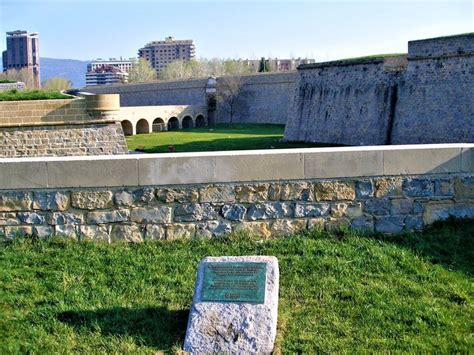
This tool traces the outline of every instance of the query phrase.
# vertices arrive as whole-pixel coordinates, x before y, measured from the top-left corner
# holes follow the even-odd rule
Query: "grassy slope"
[[[366,237],[347,232],[322,233],[262,242],[236,236],[217,240],[199,240],[107,245],[87,242],[77,243],[60,240],[33,242],[27,239],[0,246],[0,352],[62,353],[67,352],[129,352],[152,353],[158,350],[173,351],[182,346],[193,291],[196,266],[202,257],[210,255],[275,255],[279,258],[281,272],[278,334],[276,348],[282,352],[399,351],[440,351],[472,349],[473,298],[474,252],[474,225],[473,221],[453,224],[421,234],[412,234],[401,237]]]
[[[32,100],[36,100],[59,99],[72,99],[75,97],[68,95],[62,94],[59,92],[48,91],[38,90],[24,91],[10,90],[8,91],[0,92],[0,101],[13,101]]]
[[[135,135],[127,137],[128,149],[133,150],[142,146],[146,152],[152,153],[161,152],[168,152],[168,145],[174,145],[177,152],[211,151],[228,150],[272,149],[285,148],[309,147],[317,145],[306,143],[295,143],[279,142],[283,137],[284,125],[256,124],[220,124],[214,127],[208,127],[188,129],[178,131],[174,131]]]

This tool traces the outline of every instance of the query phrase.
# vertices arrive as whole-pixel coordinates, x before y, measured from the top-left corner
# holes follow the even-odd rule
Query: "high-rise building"
[[[13,69],[18,70],[25,68],[27,68],[33,80],[34,86],[38,88],[40,87],[40,68],[39,45],[39,37],[37,33],[28,33],[27,31],[17,30],[16,31],[6,32],[7,37],[6,38],[7,49],[2,53],[3,69],[5,71]]]
[[[91,70],[86,73],[86,86],[107,85],[119,83],[126,83],[128,80],[128,72],[123,71],[116,67],[111,65],[101,65],[103,66],[98,66]]]
[[[122,71],[128,73],[136,62],[136,58],[133,58],[125,59],[121,57],[119,59],[115,58],[110,58],[107,60],[101,59],[103,58],[98,58],[87,65],[87,70],[88,72],[104,66],[105,65],[109,65],[121,70]]]
[[[153,41],[146,44],[143,48],[139,49],[138,54],[140,58],[146,59],[158,74],[169,64],[178,60],[189,61],[195,57],[195,47],[192,40],[174,40],[172,36],[166,37],[164,41]]]

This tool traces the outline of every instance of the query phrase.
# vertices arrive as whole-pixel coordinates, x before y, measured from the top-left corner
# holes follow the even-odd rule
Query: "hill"
[[[81,88],[85,86],[85,75],[87,67],[88,61],[84,61],[69,59],[41,58],[40,57],[41,73],[41,81],[44,81],[52,77],[62,77],[70,81],[71,81],[73,88]]]

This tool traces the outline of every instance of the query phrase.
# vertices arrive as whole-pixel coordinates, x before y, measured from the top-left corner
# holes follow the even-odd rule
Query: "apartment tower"
[[[156,71],[158,75],[168,64],[178,60],[189,61],[195,57],[195,47],[192,40],[174,40],[172,36],[166,37],[164,41],[153,41],[146,44],[143,48],[139,49],[138,53],[139,57],[147,60]]]
[[[39,37],[37,33],[28,33],[27,31],[17,30],[16,31],[6,32],[7,38],[6,36],[7,49],[2,53],[3,69],[5,71],[13,69],[18,70],[25,68],[27,68],[33,83],[34,87],[39,88],[41,84],[40,79],[40,68],[39,45]]]

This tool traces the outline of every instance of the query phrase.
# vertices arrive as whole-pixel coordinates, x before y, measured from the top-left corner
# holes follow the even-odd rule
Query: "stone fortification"
[[[128,152],[122,128],[117,121],[116,113],[119,109],[118,96],[112,95],[98,95],[80,99],[15,101],[0,102],[0,157],[49,156],[119,154],[124,154]]]
[[[208,80],[207,78],[204,79],[197,79],[170,81],[159,81],[147,83],[106,85],[86,87],[83,91],[96,94],[120,94],[120,104],[122,107],[129,106],[146,106],[169,105],[207,105],[206,88]]]
[[[38,236],[63,235],[81,239],[140,241],[147,239],[167,239],[201,237],[216,237],[232,232],[245,230],[265,238],[287,235],[311,228],[333,229],[343,226],[379,232],[398,232],[404,229],[418,229],[449,216],[474,218],[474,145],[445,145],[441,146],[411,146],[368,148],[331,148],[286,150],[281,152],[269,151],[141,155],[106,157],[85,157],[0,160],[0,233],[10,238],[20,234],[33,234]]]
[[[474,80],[474,33],[457,36],[409,42],[409,50],[405,66],[403,57],[360,59],[305,65],[300,66],[293,104],[290,110],[284,138],[290,141],[302,141],[337,144],[364,145],[458,142],[474,142],[474,92],[471,87]]]

